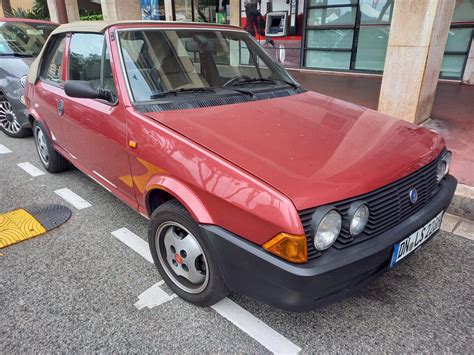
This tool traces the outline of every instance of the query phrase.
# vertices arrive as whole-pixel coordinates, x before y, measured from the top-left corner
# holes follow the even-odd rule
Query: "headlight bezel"
[[[438,162],[436,175],[437,183],[439,184],[449,172],[451,164],[452,156],[452,155],[451,151],[446,151]]]
[[[347,218],[345,218],[345,227],[349,232],[352,237],[356,237],[363,233],[367,225],[368,221],[370,217],[370,209],[367,203],[363,200],[353,201],[350,206],[348,212]],[[361,208],[365,208],[367,211],[367,216],[364,223],[362,228],[359,227],[359,230],[354,231],[353,223],[355,219],[358,212]]]
[[[321,251],[327,250],[332,246],[339,236],[341,232],[342,228],[343,220],[341,215],[337,209],[333,206],[325,206],[316,210],[313,215],[311,224],[312,226],[312,230],[313,244],[316,250]],[[321,240],[322,236],[318,238],[318,232],[324,233],[320,229],[327,218],[331,218],[331,216],[337,217],[337,222],[330,227],[335,227],[334,234],[333,232],[331,238],[328,243],[327,240],[325,244],[321,244]]]

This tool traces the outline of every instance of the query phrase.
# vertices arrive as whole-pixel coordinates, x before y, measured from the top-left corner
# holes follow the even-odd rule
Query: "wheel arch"
[[[145,201],[146,209],[150,217],[154,210],[163,203],[171,199],[175,199],[180,202],[187,211],[192,215],[194,219],[200,223],[213,224],[213,220],[204,204],[191,188],[182,182],[174,178],[167,176],[160,175],[158,176],[153,176],[149,181],[146,188]]]
[[[52,139],[51,134],[51,132],[48,125],[46,121],[42,119],[41,118],[37,111],[33,109],[29,110],[28,111],[28,120],[30,124],[32,129],[33,129],[33,125],[35,121],[43,127],[49,139]]]

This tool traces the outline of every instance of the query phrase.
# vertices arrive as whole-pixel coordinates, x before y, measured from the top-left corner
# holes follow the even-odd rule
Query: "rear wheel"
[[[22,127],[18,120],[16,115],[9,101],[2,95],[0,95],[0,130],[1,130],[10,137],[19,138],[25,137],[31,135],[31,129]]]
[[[69,168],[69,162],[55,150],[50,142],[48,137],[41,124],[35,121],[33,125],[33,129],[35,141],[36,148],[41,162],[44,168],[51,173],[55,173],[63,171]]]
[[[207,306],[212,305],[226,297],[229,291],[222,277],[205,239],[202,235],[198,225],[183,206],[177,200],[171,200],[164,203],[156,209],[152,215],[148,234],[150,249],[156,266],[162,277],[171,289],[184,300],[199,306]]]

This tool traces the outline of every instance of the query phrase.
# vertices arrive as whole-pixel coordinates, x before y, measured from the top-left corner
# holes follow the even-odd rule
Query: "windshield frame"
[[[300,85],[287,70],[270,55],[261,45],[256,39],[243,29],[224,27],[223,28],[213,27],[172,26],[161,27],[151,26],[144,27],[136,27],[118,28],[113,30],[115,41],[117,46],[120,63],[120,67],[127,91],[128,97],[132,105],[141,105],[146,103],[167,100],[165,97],[161,98],[145,100],[135,100],[129,81],[129,79],[125,65],[125,61],[120,38],[120,32],[147,31],[190,31],[194,30],[198,31],[215,32],[235,32],[245,35],[258,49],[261,56],[271,63],[272,67],[271,69],[284,77],[287,77],[289,82],[293,83],[296,87],[300,87]],[[262,87],[260,91],[271,91],[281,87],[286,84],[280,84],[282,85],[271,87]],[[208,87],[211,89],[220,89],[217,87]]]
[[[12,50],[8,45],[6,49],[7,53],[0,53],[0,57],[10,56],[13,57],[17,56],[20,57],[34,57],[38,56],[44,46],[47,42],[50,35],[58,26],[57,24],[53,23],[38,21],[40,22],[32,21],[22,21],[19,19],[16,21],[9,19],[5,21],[0,20],[0,27],[7,25],[11,25],[15,27],[20,30],[23,30],[23,26],[28,26],[37,31],[45,29],[40,27],[46,27],[51,30],[48,35],[44,37],[44,33],[37,35],[43,37],[43,46],[39,47],[37,52],[19,52]],[[26,49],[25,47],[21,49]],[[8,52],[11,51],[11,53]]]

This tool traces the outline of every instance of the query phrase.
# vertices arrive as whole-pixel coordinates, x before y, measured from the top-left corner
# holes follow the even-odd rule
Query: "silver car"
[[[26,112],[25,99],[23,93],[26,76],[30,65],[34,59],[39,53],[49,35],[57,26],[56,24],[46,21],[12,18],[0,18],[0,129],[6,134],[12,137],[23,137],[31,134],[31,127]]]

